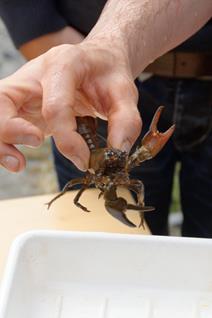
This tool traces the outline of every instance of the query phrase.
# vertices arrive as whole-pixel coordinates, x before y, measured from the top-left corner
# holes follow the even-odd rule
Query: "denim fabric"
[[[142,180],[145,186],[145,201],[146,205],[152,205],[156,208],[155,212],[146,213],[145,218],[153,234],[162,235],[168,235],[168,216],[171,200],[174,170],[177,162],[181,162],[180,177],[180,181],[181,203],[184,219],[182,227],[182,235],[194,237],[212,237],[212,81],[208,81],[185,79],[170,79],[158,76],[154,76],[141,83],[138,81],[136,83],[140,94],[139,105],[138,105],[143,121],[143,126],[142,135],[147,131],[155,111],[160,104],[166,106],[159,123],[159,130],[164,131],[174,122],[176,123],[176,130],[173,137],[159,154],[153,159],[145,162],[131,172],[132,178],[137,178]],[[70,162],[61,155],[53,144],[53,149],[57,173],[61,189],[68,180],[79,176],[79,173]],[[104,122],[100,122],[100,134],[106,136],[106,126]],[[140,144],[141,137],[134,147]]]

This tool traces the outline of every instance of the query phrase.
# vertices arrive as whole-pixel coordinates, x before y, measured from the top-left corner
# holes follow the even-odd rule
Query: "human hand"
[[[38,147],[47,135],[52,135],[60,152],[74,163],[79,169],[84,170],[88,169],[89,150],[84,140],[76,131],[76,116],[99,116],[108,120],[108,144],[113,147],[129,151],[139,134],[141,127],[141,120],[137,108],[137,90],[134,84],[127,59],[121,51],[110,48],[110,43],[105,46],[87,41],[77,45],[62,45],[54,48],[26,64],[14,74],[0,82],[0,164],[12,171],[21,171],[25,166],[25,160],[23,154],[14,146],[20,144]]]

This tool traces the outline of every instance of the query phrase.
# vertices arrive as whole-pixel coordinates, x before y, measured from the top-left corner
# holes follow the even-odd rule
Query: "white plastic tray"
[[[212,240],[202,239],[193,239],[147,236],[142,236],[96,233],[84,233],[54,232],[46,231],[44,232],[33,232],[23,235],[16,240],[11,251],[2,287],[2,296],[0,304],[0,318],[7,318],[144,318],[212,318]]]

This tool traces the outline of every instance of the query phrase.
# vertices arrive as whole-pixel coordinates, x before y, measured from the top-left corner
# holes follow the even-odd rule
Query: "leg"
[[[84,182],[84,178],[77,178],[79,179],[74,179],[68,182],[60,193],[56,196],[49,202],[47,203],[48,209],[49,209],[53,202],[58,199],[58,198],[62,196],[68,191],[75,185],[83,184]]]
[[[86,212],[90,212],[88,209],[79,203],[79,200],[82,194],[88,187],[89,186],[83,186],[78,192],[74,199],[74,204],[78,207],[82,209],[82,210]]]
[[[144,186],[142,181],[141,180],[131,179],[130,180],[130,181],[128,185],[127,186],[128,190],[129,189],[135,193],[136,193],[137,201],[141,206],[143,205],[144,207]]]
[[[137,206],[141,208],[140,209],[139,211],[141,222],[140,220],[139,228],[141,225],[144,229],[144,212],[153,211],[156,209],[153,207],[149,207],[145,206],[144,201],[144,187],[143,183],[139,180],[137,180],[131,179],[129,185],[126,187],[130,190],[133,191],[136,195],[137,200],[138,204]],[[131,209],[130,204],[128,204],[128,209]]]
[[[181,201],[184,218],[182,229],[182,235],[184,236],[195,237],[212,238],[212,198],[211,200],[212,192],[212,171],[211,167],[212,159],[212,133],[210,137],[200,148],[198,152],[194,153],[188,153],[183,155],[181,172],[180,175]]]
[[[211,110],[212,100],[212,81],[203,81],[193,80],[191,81],[182,83],[182,91],[185,86],[186,93],[179,94],[179,104],[185,103],[186,107],[182,115],[178,123],[182,129],[176,137],[176,145],[181,153],[181,160],[182,164],[181,168],[180,177],[181,203],[184,216],[182,231],[183,236],[195,237],[212,238],[212,165],[212,114]]]
[[[140,205],[127,204],[127,209],[130,210],[135,210],[139,212],[140,218],[140,224],[137,226],[139,227],[143,226],[141,227],[145,228],[144,225],[144,212],[154,211],[154,207],[148,207]]]

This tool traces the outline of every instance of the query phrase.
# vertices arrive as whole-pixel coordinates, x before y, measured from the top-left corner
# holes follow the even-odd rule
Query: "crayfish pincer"
[[[91,153],[90,158],[89,168],[83,177],[71,180],[67,183],[62,191],[48,203],[48,208],[57,199],[71,189],[74,185],[81,184],[81,188],[74,199],[74,204],[84,211],[89,212],[89,210],[79,202],[79,200],[83,192],[91,186],[94,186],[101,191],[98,197],[103,196],[105,203],[105,207],[109,214],[120,221],[124,224],[131,227],[137,226],[127,218],[126,211],[129,210],[136,210],[140,215],[141,221],[139,226],[143,225],[144,217],[144,212],[155,210],[153,207],[145,206],[144,201],[144,186],[141,180],[130,179],[129,174],[130,170],[139,165],[143,162],[152,158],[162,149],[173,133],[175,126],[171,126],[166,132],[162,133],[157,130],[157,125],[163,108],[161,105],[157,110],[153,118],[149,130],[143,138],[141,142],[141,146],[132,154],[128,154],[127,152],[111,148],[98,148],[98,145],[96,129],[96,120],[91,117],[77,117],[78,131],[86,141]],[[136,194],[137,200],[136,204],[129,204],[124,198],[117,196],[117,188],[120,186],[125,187]]]

